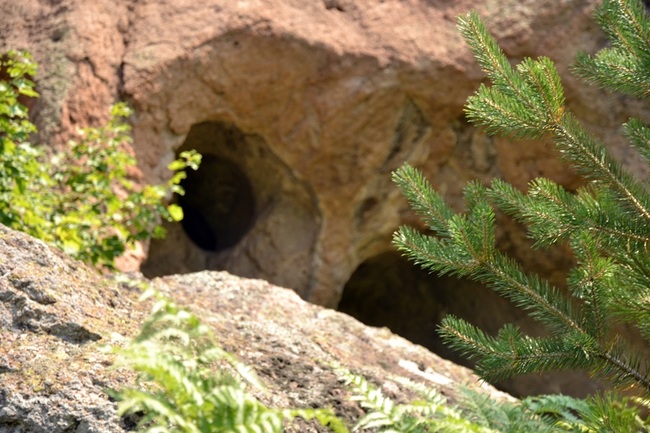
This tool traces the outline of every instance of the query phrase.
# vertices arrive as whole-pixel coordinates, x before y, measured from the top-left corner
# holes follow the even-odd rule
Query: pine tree
[[[527,59],[514,68],[475,12],[459,17],[459,28],[492,86],[483,85],[468,99],[466,110],[468,119],[485,127],[487,132],[528,139],[551,137],[564,159],[590,182],[573,194],[550,180],[541,178],[531,181],[525,194],[498,178],[488,186],[475,181],[468,184],[464,190],[467,212],[455,213],[416,169],[405,164],[392,175],[415,210],[422,215],[434,234],[430,236],[408,227],[401,227],[393,238],[397,248],[425,269],[472,279],[484,283],[523,309],[533,318],[550,329],[549,337],[530,337],[513,325],[505,325],[495,337],[456,317],[445,317],[440,327],[441,336],[451,346],[477,362],[477,371],[487,380],[500,380],[527,373],[569,369],[584,369],[596,377],[606,377],[619,386],[635,385],[650,396],[650,373],[647,362],[633,349],[633,343],[615,332],[615,324],[626,324],[637,329],[647,344],[650,338],[650,190],[648,182],[638,179],[612,157],[604,144],[587,131],[567,109],[560,77],[552,61],[547,58]],[[605,0],[596,13],[596,19],[611,40],[611,45],[594,56],[580,54],[574,69],[578,75],[605,88],[643,98],[650,98],[650,21],[640,0]],[[537,250],[561,243],[569,244],[577,264],[568,272],[566,292],[526,270],[495,246],[495,214],[498,210],[524,223]],[[623,126],[627,138],[646,163],[650,163],[650,128],[637,119],[631,119]]]

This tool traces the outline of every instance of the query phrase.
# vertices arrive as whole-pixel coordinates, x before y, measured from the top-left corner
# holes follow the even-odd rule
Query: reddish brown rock
[[[390,171],[406,161],[426,168],[434,183],[455,203],[466,179],[501,175],[523,186],[529,176],[557,171],[557,161],[539,163],[539,156],[548,154],[547,146],[525,146],[523,152],[481,137],[461,122],[463,103],[482,77],[455,28],[455,16],[475,6],[473,2],[377,1],[246,1],[92,2],[92,4],[67,0],[52,2],[26,1],[18,7],[4,6],[4,21],[19,24],[0,39],[0,46],[32,48],[41,64],[39,88],[43,94],[37,117],[45,135],[53,136],[54,124],[63,137],[75,127],[104,118],[107,106],[121,96],[132,102],[137,113],[134,123],[135,147],[148,180],[162,180],[170,174],[164,168],[181,147],[197,149],[242,172],[252,190],[248,205],[228,207],[228,189],[239,188],[238,183],[219,189],[220,175],[211,172],[200,178],[212,186],[187,191],[199,202],[215,202],[224,209],[197,209],[205,218],[225,221],[216,231],[234,232],[240,242],[217,242],[216,253],[201,250],[175,227],[166,242],[153,243],[145,270],[150,274],[165,274],[204,269],[226,269],[240,274],[264,278],[294,288],[302,297],[326,305],[335,306],[350,275],[365,260],[390,249],[390,235],[403,219],[404,203],[389,180]],[[592,3],[514,2],[488,2],[478,7],[510,55],[516,57],[545,53],[558,60],[563,71],[578,48],[593,49]],[[227,222],[243,219],[252,222],[240,228]]]
[[[37,85],[44,96],[36,107],[36,121],[55,144],[78,126],[104,119],[109,104],[122,97],[134,105],[134,146],[146,181],[164,181],[169,175],[166,166],[180,150],[196,148],[206,156],[206,164],[188,185],[186,204],[187,228],[170,226],[167,240],[152,242],[142,271],[151,276],[216,268],[290,287],[308,301],[335,307],[358,282],[360,268],[378,263],[391,251],[390,235],[402,223],[419,224],[390,180],[390,172],[406,161],[423,169],[434,185],[457,209],[462,209],[462,186],[471,179],[505,178],[523,189],[532,177],[547,176],[573,190],[582,181],[560,161],[549,143],[489,138],[463,120],[462,106],[483,78],[455,27],[456,16],[476,7],[513,61],[545,54],[557,62],[564,81],[569,106],[586,125],[609,143],[614,153],[644,176],[644,169],[620,138],[620,125],[632,114],[650,119],[643,105],[587,87],[567,73],[577,50],[595,51],[606,42],[591,17],[597,0],[558,1],[378,0],[205,0],[130,1],[28,0],[0,6],[0,22],[7,31],[0,33],[0,48],[23,47],[33,50],[42,67]],[[523,314],[503,304],[498,311],[485,310],[492,296],[467,285],[440,281],[421,293],[410,310],[433,301],[443,311],[454,311],[495,325],[522,318]],[[563,250],[532,254],[521,228],[504,219],[500,234],[501,246],[523,261],[524,265],[561,284],[570,261]],[[404,289],[390,278],[362,283],[390,300]],[[453,287],[461,294],[450,299],[440,294]],[[404,332],[428,339],[426,332],[416,328]],[[372,316],[388,315],[378,303]],[[363,292],[347,294],[353,298],[370,299]]]

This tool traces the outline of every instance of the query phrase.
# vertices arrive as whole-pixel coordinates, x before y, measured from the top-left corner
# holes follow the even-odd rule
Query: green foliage
[[[596,14],[596,19],[606,33],[612,43],[611,47],[603,49],[594,57],[583,54],[578,55],[575,71],[580,75],[590,81],[613,90],[644,98],[650,97],[650,78],[647,73],[650,63],[650,26],[648,28],[645,5],[640,1],[614,1],[610,0],[604,2]]]
[[[344,422],[328,409],[272,409],[263,404],[248,391],[249,386],[263,394],[265,390],[253,370],[216,345],[212,333],[197,316],[179,307],[149,287],[142,298],[156,297],[151,315],[143,324],[138,335],[121,347],[106,347],[108,351],[117,354],[116,368],[129,368],[138,373],[137,386],[117,391],[109,390],[109,394],[118,400],[118,415],[132,414],[139,418],[138,431],[211,433],[222,432],[281,432],[287,422],[297,417],[317,421],[335,433],[349,432]],[[476,391],[465,390],[457,406],[450,406],[446,399],[433,389],[400,377],[393,378],[396,382],[418,393],[422,398],[406,404],[397,404],[362,377],[339,367],[335,371],[353,392],[352,401],[357,401],[367,414],[355,424],[353,431],[402,432],[477,432],[481,433],[558,432],[562,431],[586,433],[607,432],[642,432],[648,430],[628,402],[615,400],[610,395],[583,400],[563,396],[544,396],[528,398],[520,402],[498,401]]]
[[[518,402],[496,401],[481,393],[466,389],[463,393],[460,404],[463,410],[463,415],[470,421],[485,428],[502,433],[514,433],[525,432],[548,433],[566,430],[556,425],[555,420],[544,416],[528,407],[525,402]]]
[[[263,388],[254,371],[217,346],[209,329],[193,314],[180,308],[169,300],[152,290],[148,290],[144,296],[155,296],[157,301],[154,306],[150,317],[144,323],[139,334],[123,347],[109,349],[118,355],[118,365],[129,367],[139,373],[138,387],[110,393],[119,400],[118,411],[120,415],[131,413],[144,413],[139,423],[139,430],[154,433],[170,432],[203,433],[234,432],[281,432],[285,421],[298,417],[308,420],[315,419],[335,432],[343,433],[348,431],[342,421],[335,416],[331,410],[319,409],[270,409],[247,392],[246,384],[262,392]]]
[[[465,390],[460,405],[466,418],[479,425],[493,429],[502,433],[537,432],[610,433],[621,432],[647,432],[649,427],[638,416],[637,411],[627,399],[620,399],[618,395],[608,394],[591,397],[584,400],[562,395],[549,395],[529,397],[517,402],[495,401],[484,395],[475,391]]]
[[[620,399],[618,395],[606,394],[588,398],[587,400],[581,400],[561,395],[553,395],[525,398],[520,405],[524,410],[541,416],[547,424],[553,426],[554,431],[563,431],[589,433],[620,433],[649,432],[650,426],[638,417],[636,408],[631,405],[628,399]]]
[[[394,378],[397,382],[415,391],[422,396],[422,400],[415,401],[408,404],[397,404],[362,377],[339,368],[339,375],[352,390],[354,399],[368,412],[354,427],[354,431],[369,430],[386,433],[399,432],[488,432],[511,433],[532,432],[541,433],[564,432],[586,433],[623,432],[644,432],[649,431],[628,401],[609,394],[583,400],[561,395],[530,397],[520,401],[500,401],[480,392],[464,389],[456,407],[450,407],[445,398],[431,388],[402,378]]]
[[[432,271],[469,278],[486,284],[521,308],[551,331],[548,337],[529,337],[514,325],[505,325],[497,335],[489,335],[466,321],[453,317],[445,318],[440,327],[441,335],[448,344],[476,361],[477,372],[488,380],[499,380],[522,374],[565,369],[584,369],[594,376],[610,378],[615,385],[637,387],[647,395],[650,391],[648,363],[638,355],[633,343],[615,332],[614,324],[623,324],[637,329],[646,340],[650,340],[650,193],[647,183],[636,178],[611,156],[604,144],[590,134],[565,107],[562,85],[553,63],[548,58],[528,59],[513,67],[477,15],[471,12],[459,19],[459,28],[493,86],[482,85],[467,101],[468,118],[486,127],[488,133],[499,133],[518,138],[552,137],[564,158],[591,182],[573,194],[548,179],[534,179],[525,194],[503,181],[495,179],[489,187],[472,181],[464,189],[467,212],[455,213],[418,171],[407,165],[394,172],[394,179],[416,211],[422,214],[435,236],[428,236],[408,227],[401,227],[394,237],[395,246],[416,263]],[[650,22],[640,0],[606,0],[598,10],[598,20],[613,40],[612,46],[593,57],[581,55],[576,68],[580,74],[611,89],[626,91],[638,96],[648,96]],[[562,243],[569,244],[577,263],[567,276],[568,294],[537,275],[528,272],[495,246],[495,214],[498,209],[527,225],[536,249]],[[650,129],[639,120],[633,118],[625,127],[627,137],[647,162],[650,155]],[[631,412],[613,410],[614,400],[604,398],[590,413],[622,423]]]
[[[54,242],[72,256],[91,263],[110,266],[115,258],[122,254],[128,245],[134,245],[136,241],[164,237],[165,231],[159,224],[161,217],[169,221],[178,221],[183,218],[182,209],[177,205],[164,205],[165,198],[172,192],[183,192],[179,184],[184,177],[186,168],[197,169],[201,156],[194,151],[184,152],[179,155],[179,159],[171,163],[170,168],[178,171],[166,184],[137,187],[129,178],[129,172],[137,166],[137,160],[124,149],[124,144],[130,142],[130,126],[123,121],[132,111],[124,104],[120,103],[113,106],[110,119],[105,126],[98,128],[86,128],[81,131],[80,140],[69,142],[67,151],[57,154],[51,159],[50,173],[55,185],[52,208],[47,210],[54,225]]]
[[[0,168],[2,175],[0,179],[0,222],[13,228],[18,228],[29,224],[33,220],[38,219],[29,209],[29,203],[23,196],[32,182],[45,188],[50,188],[50,180],[46,173],[38,163],[37,157],[40,155],[40,151],[31,146],[27,141],[30,135],[36,131],[35,126],[28,120],[28,108],[21,102],[20,98],[38,96],[34,88],[34,84],[29,77],[34,75],[36,70],[36,64],[28,53],[11,51],[0,59],[0,72],[4,72],[9,78],[0,81]],[[40,232],[44,232],[48,229],[44,227]]]
[[[79,141],[70,141],[66,150],[50,157],[39,147],[28,143],[29,136],[37,130],[28,120],[28,111],[18,98],[38,96],[30,77],[35,74],[36,65],[28,53],[11,51],[0,61],[0,70],[6,71],[9,79],[0,83],[0,223],[52,243],[74,257],[99,266],[113,267],[114,260],[137,241],[165,236],[164,229],[159,225],[161,217],[171,221],[180,221],[183,216],[181,207],[173,204],[166,207],[165,200],[172,192],[183,194],[180,184],[187,168],[197,169],[201,158],[195,151],[184,152],[168,167],[175,173],[167,184],[139,187],[129,178],[138,163],[125,147],[130,141],[130,126],[124,121],[132,112],[123,102],[112,107],[110,120],[102,127],[81,129]]]
[[[121,347],[109,347],[105,349],[117,355],[116,367],[126,367],[138,373],[136,387],[118,391],[110,390],[109,394],[118,400],[118,415],[134,414],[139,418],[138,431],[155,432],[281,432],[287,422],[297,417],[316,421],[337,433],[349,432],[345,423],[329,409],[273,409],[267,407],[249,393],[248,386],[263,394],[265,390],[253,370],[216,345],[212,333],[197,316],[181,308],[145,284],[146,291],[142,298],[156,297],[151,315],[143,324],[138,335]],[[466,390],[457,406],[451,406],[443,396],[433,389],[400,377],[393,378],[396,382],[418,393],[422,398],[406,404],[397,404],[363,378],[337,366],[337,374],[353,392],[352,401],[357,401],[367,414],[355,424],[353,431],[402,432],[476,432],[483,433],[556,432],[560,431],[585,433],[608,432],[637,432],[648,431],[628,402],[615,400],[610,395],[583,400],[563,396],[544,396],[529,398],[519,402],[497,401],[482,393]]]
[[[397,404],[391,399],[383,395],[382,390],[374,386],[361,376],[339,369],[339,375],[353,393],[352,401],[359,401],[360,406],[367,411],[366,415],[358,421],[353,430],[355,431],[367,429],[384,433],[409,432],[475,432],[486,433],[495,431],[481,426],[465,419],[460,411],[449,406],[445,398],[434,390],[426,387],[409,382],[403,379],[402,383],[413,388],[421,394],[424,399],[405,404]]]

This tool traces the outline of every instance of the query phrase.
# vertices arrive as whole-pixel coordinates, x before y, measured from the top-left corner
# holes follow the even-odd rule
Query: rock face
[[[133,382],[133,374],[125,370],[110,369],[113,359],[99,348],[106,344],[117,344],[135,334],[149,306],[136,301],[141,290],[119,284],[70,259],[39,241],[0,226],[0,433],[115,433],[129,430],[134,424],[117,416],[115,403],[105,393],[106,388],[120,388]],[[307,303],[290,290],[273,286],[264,281],[240,279],[224,272],[203,272],[157,279],[153,284],[180,303],[191,304],[191,309],[213,328],[220,344],[256,370],[268,390],[258,396],[267,404],[279,407],[332,407],[341,416],[352,422],[362,414],[361,408],[349,399],[350,393],[330,368],[335,361],[357,374],[362,374],[374,383],[389,386],[397,400],[410,397],[390,379],[397,375],[426,383],[453,399],[460,383],[478,387],[477,378],[468,370],[448,362],[385,329],[369,328],[349,316]],[[297,425],[287,431],[321,431],[311,426]],[[488,386],[482,386],[484,392],[505,397]]]
[[[77,126],[102,120],[109,104],[122,97],[134,105],[134,147],[146,181],[162,181],[170,175],[165,166],[182,150],[195,149],[205,155],[205,165],[186,182],[187,194],[181,201],[189,217],[184,226],[170,226],[167,240],[151,243],[142,271],[149,277],[210,269],[263,279],[294,289],[303,298],[322,305],[338,306],[372,323],[390,325],[414,340],[439,348],[431,333],[435,321],[449,310],[494,328],[513,319],[536,331],[523,314],[484,290],[451,279],[420,279],[419,271],[395,257],[390,242],[393,231],[403,222],[420,226],[390,180],[390,172],[406,161],[423,169],[435,187],[459,210],[462,206],[462,186],[471,179],[503,178],[522,188],[535,176],[546,176],[573,190],[582,181],[562,164],[548,142],[522,142],[487,137],[464,120],[462,106],[483,78],[455,28],[455,16],[475,7],[513,60],[545,54],[555,60],[563,77],[570,108],[636,173],[645,175],[644,168],[624,146],[619,127],[631,114],[648,119],[648,112],[639,103],[580,85],[567,71],[578,50],[595,51],[606,42],[591,18],[596,1],[508,0],[477,2],[466,0],[208,0],[204,1],[66,0],[49,1],[23,0],[19,5],[0,3],[0,23],[10,31],[0,33],[0,48],[30,48],[41,65],[38,87],[44,97],[35,104],[36,119],[44,136],[60,143]],[[534,271],[561,285],[571,260],[562,249],[532,255],[522,229],[504,218],[499,235],[500,245]],[[537,380],[537,384],[513,385],[514,393],[576,390],[575,382]],[[417,290],[394,276],[419,281]],[[428,313],[415,316],[424,304],[432,306]],[[390,308],[400,296],[400,315]]]
[[[127,335],[133,332],[142,316],[142,306],[136,305],[133,300],[137,295],[118,288],[116,284],[103,279],[83,265],[71,261],[61,253],[23,234],[11,231],[2,226],[0,232],[0,347],[0,433],[40,432],[123,432],[113,404],[108,399],[102,388],[124,383],[118,375],[106,371],[112,362],[98,350],[99,345],[109,343],[113,335]]]

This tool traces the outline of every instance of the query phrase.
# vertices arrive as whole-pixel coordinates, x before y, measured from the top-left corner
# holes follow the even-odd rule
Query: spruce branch
[[[557,289],[535,274],[528,274],[511,258],[500,253],[495,256],[493,261],[485,264],[485,268],[482,275],[478,275],[477,280],[486,283],[495,290],[508,298],[521,308],[528,311],[531,317],[545,324],[560,333],[565,332],[576,332],[583,335],[589,335],[581,326],[581,320],[577,312],[572,308],[571,303],[562,296]]]
[[[564,94],[560,78],[552,61],[546,58],[536,60],[526,59],[514,70],[509,64],[505,56],[476,13],[471,12],[458,20],[459,27],[469,46],[492,83],[492,87],[481,85],[475,95],[468,98],[466,110],[469,119],[486,127],[487,133],[502,133],[518,138],[538,138],[547,133],[554,137],[559,151],[583,175],[598,182],[604,182],[615,190],[621,198],[640,213],[645,219],[650,221],[650,195],[645,187],[640,184],[611,157],[602,143],[591,136],[564,107]]]
[[[650,128],[640,120],[635,118],[633,118],[623,125],[625,134],[629,141],[645,160],[646,164],[650,164]]]
[[[433,189],[420,172],[407,164],[405,164],[392,173],[392,179],[405,193],[407,199],[412,207],[418,214],[423,215],[426,224],[438,232],[440,236],[445,236],[448,224],[447,222],[454,214],[453,210],[447,205],[439,193]]]
[[[465,196],[469,209],[466,215],[456,214],[445,220],[435,220],[441,227],[431,227],[439,237],[428,236],[408,227],[402,227],[394,234],[394,243],[398,249],[417,264],[427,269],[440,273],[467,277],[486,284],[511,300],[517,305],[529,311],[534,318],[553,327],[557,326],[561,332],[570,329],[584,333],[576,319],[569,303],[561,297],[556,289],[535,275],[525,273],[521,266],[496,249],[494,211],[487,200],[487,189],[476,183],[470,183],[465,190]],[[405,195],[413,198],[430,196],[432,189],[419,172],[408,165],[396,170],[395,176],[399,179]],[[442,214],[440,207],[446,212],[450,212],[446,204],[441,200],[426,202],[434,205],[432,211],[434,215]]]
[[[650,26],[647,19],[644,4],[639,0],[605,0],[596,12],[596,18],[612,43],[612,47],[601,50],[593,57],[583,53],[579,54],[574,69],[576,73],[589,81],[613,91],[621,92],[644,98],[650,97],[650,77],[647,73],[650,63]]]
[[[563,158],[590,182],[572,194],[548,179],[534,179],[525,194],[498,178],[488,188],[474,181],[463,190],[467,211],[455,214],[416,169],[406,167],[397,171],[394,178],[415,209],[426,217],[434,236],[430,236],[403,226],[394,235],[394,244],[413,261],[432,271],[464,277],[483,283],[510,300],[551,331],[550,337],[536,338],[524,335],[515,326],[505,325],[496,336],[490,336],[467,322],[453,317],[445,317],[440,328],[443,338],[454,348],[477,361],[477,370],[487,379],[501,379],[525,373],[567,369],[585,369],[595,376],[610,378],[616,385],[636,385],[650,393],[650,370],[647,362],[634,353],[632,343],[615,333],[620,322],[635,326],[650,342],[650,187],[625,169],[608,151],[603,143],[592,136],[565,107],[564,92],[554,64],[548,58],[524,59],[515,69],[474,12],[459,18],[459,27],[469,46],[491,82],[491,87],[483,84],[468,101],[466,109],[469,119],[485,126],[488,133],[501,133],[515,137],[552,137]],[[650,23],[640,0],[605,0],[599,11],[599,20],[613,40],[612,47],[601,51],[593,59],[582,56],[583,72],[590,68],[602,74],[610,86],[636,86],[642,96],[650,96],[646,82],[650,83]],[[502,211],[528,226],[535,247],[545,248],[560,243],[568,244],[575,256],[575,265],[567,277],[567,294],[536,274],[525,272],[521,265],[497,249],[495,242],[495,209]],[[650,164],[650,128],[636,118],[625,124],[625,133],[633,146]]]
[[[524,194],[506,182],[499,179],[494,179],[488,193],[490,198],[500,210],[528,226],[530,236],[535,242],[533,248],[549,246],[568,239],[580,224],[572,212],[572,205],[575,198],[565,190],[555,183],[546,179],[540,178],[530,182],[528,194]]]
[[[640,362],[623,359],[620,355],[613,354],[609,352],[604,352],[598,355],[606,362],[606,365],[602,366],[595,371],[595,373],[606,372],[615,378],[615,383],[620,384],[639,384],[644,387],[646,392],[650,392],[650,378],[641,372]]]
[[[594,340],[574,334],[565,334],[561,337],[539,338],[533,338],[523,335],[519,329],[512,325],[503,326],[496,337],[489,336],[479,329],[461,319],[449,316],[443,319],[439,329],[441,337],[453,348],[471,359],[477,359],[476,369],[483,378],[493,381],[497,381],[509,378],[516,375],[538,372],[571,368],[591,368],[596,358],[592,355],[596,353]]]
[[[639,289],[630,284],[628,287],[632,287],[632,290],[627,290],[619,295],[612,305],[612,310],[613,314],[625,321],[634,324],[646,341],[650,341],[650,294],[647,290]]]
[[[460,30],[477,60],[492,83],[492,87],[481,85],[476,94],[468,99],[466,111],[469,119],[483,124],[490,133],[503,132],[519,138],[537,138],[550,131],[555,123],[561,118],[564,111],[564,95],[559,76],[552,61],[546,57],[537,60],[525,59],[515,70],[510,65],[505,55],[475,12],[471,12],[459,18],[458,25]]]
[[[594,238],[590,236],[588,232],[583,232],[571,239],[572,250],[575,252],[578,262],[577,266],[573,268],[569,274],[568,281],[569,288],[575,297],[584,301],[588,323],[584,326],[597,341],[603,341],[608,331],[609,327],[607,323],[608,313],[611,313],[610,307],[613,284],[613,279],[617,273],[617,267],[613,260],[601,256],[597,243]]]
[[[557,146],[561,153],[578,171],[582,175],[596,182],[603,182],[615,191],[623,201],[627,203],[648,221],[650,221],[650,196],[647,189],[622,167],[620,163],[610,156],[604,145],[589,134],[571,114],[565,113],[561,123],[553,130]]]
[[[607,34],[614,47],[633,52],[640,57],[650,57],[650,28],[648,27],[645,6],[642,1],[632,0],[623,1],[619,0],[605,0],[601,6],[596,10],[596,19]]]

